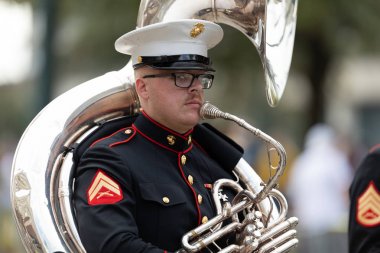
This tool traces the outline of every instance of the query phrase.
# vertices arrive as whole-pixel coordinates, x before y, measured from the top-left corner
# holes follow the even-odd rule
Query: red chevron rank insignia
[[[123,197],[122,192],[118,183],[114,180],[108,176],[102,171],[99,169],[91,184],[88,190],[87,194],[88,204],[90,205],[109,204],[113,204],[119,202]]]
[[[369,185],[363,194],[358,198],[357,205],[357,215],[356,215],[358,223],[366,227],[372,227],[380,225],[380,193],[372,180]]]

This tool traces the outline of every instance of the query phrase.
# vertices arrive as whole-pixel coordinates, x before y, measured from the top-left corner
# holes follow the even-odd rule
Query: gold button
[[[190,145],[192,141],[192,139],[191,134],[188,138],[188,145]]]
[[[167,197],[163,197],[162,199],[164,203],[168,204],[170,201],[171,200]]]
[[[127,134],[131,134],[132,132],[132,130],[131,129],[128,129],[124,132]]]
[[[192,176],[190,174],[188,177],[188,182],[192,185],[193,185],[194,181]]]
[[[206,216],[205,215],[202,219],[202,224],[204,224],[208,222],[208,217]]]
[[[174,145],[175,143],[176,138],[172,135],[168,135],[167,138],[168,144],[170,145]]]
[[[185,165],[187,158],[185,155],[182,155],[181,158],[181,164],[184,165]]]
[[[201,204],[202,204],[203,200],[203,198],[199,193],[198,196],[198,203]]]

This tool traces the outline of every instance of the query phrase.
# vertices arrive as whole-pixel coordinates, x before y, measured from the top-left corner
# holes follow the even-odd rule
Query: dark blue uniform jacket
[[[78,228],[81,239],[88,252],[171,252],[181,248],[181,239],[183,235],[202,223],[215,216],[216,212],[214,204],[210,194],[211,186],[218,178],[233,178],[231,171],[242,155],[242,149],[210,126],[198,125],[187,133],[181,135],[166,128],[142,113],[137,118],[134,123],[94,142],[84,153],[80,159],[76,172],[74,199]]]
[[[357,170],[353,181],[350,188],[350,198],[351,202],[350,206],[349,229],[349,253],[380,253],[380,145],[374,147],[362,162]]]

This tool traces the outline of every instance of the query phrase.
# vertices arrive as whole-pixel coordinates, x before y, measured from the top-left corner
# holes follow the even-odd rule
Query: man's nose
[[[189,90],[190,92],[197,91],[199,92],[200,91],[203,89],[202,85],[199,79],[197,78],[195,78],[192,84],[189,88]]]

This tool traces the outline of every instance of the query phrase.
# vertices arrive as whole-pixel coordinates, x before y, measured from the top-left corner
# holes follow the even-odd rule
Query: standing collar
[[[194,129],[191,129],[187,132],[183,134],[180,134],[164,126],[156,121],[150,117],[143,111],[137,118],[133,125],[138,132],[147,139],[152,142],[158,145],[170,150],[174,152],[186,152],[191,149],[192,145],[192,139],[191,135]]]

